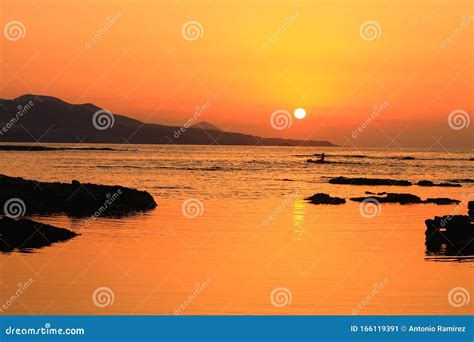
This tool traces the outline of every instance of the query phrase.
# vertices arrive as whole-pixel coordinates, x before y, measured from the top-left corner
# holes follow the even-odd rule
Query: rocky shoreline
[[[36,248],[45,247],[57,242],[66,241],[80,235],[65,228],[60,228],[26,219],[22,219],[16,220],[8,217],[4,217],[0,219],[0,251],[7,253],[17,250],[22,252],[26,252]]]
[[[81,183],[75,180],[70,183],[53,183],[36,181],[0,175],[0,203],[5,203],[13,198],[20,199],[24,204],[24,215],[53,214],[61,213],[73,217],[88,217],[99,211],[102,216],[123,216],[134,212],[151,210],[157,206],[156,202],[148,192],[119,186],[98,185],[87,183]]]
[[[0,252],[24,251],[47,246],[53,243],[68,240],[78,235],[72,231],[21,218],[22,216],[60,214],[64,214],[71,217],[82,218],[86,217],[95,218],[99,216],[110,217],[121,217],[136,212],[151,210],[157,206],[156,202],[148,192],[124,187],[92,184],[74,181],[70,183],[55,183],[41,182],[0,175],[0,199],[2,214],[6,216],[0,219]]]

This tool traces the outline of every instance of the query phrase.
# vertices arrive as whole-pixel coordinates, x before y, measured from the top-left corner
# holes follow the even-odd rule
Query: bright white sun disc
[[[300,119],[301,119],[305,118],[306,114],[306,113],[305,109],[301,108],[297,108],[296,110],[295,108],[294,114],[295,118]]]

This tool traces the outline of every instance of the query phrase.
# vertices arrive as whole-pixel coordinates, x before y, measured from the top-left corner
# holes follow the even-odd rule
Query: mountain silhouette
[[[161,144],[190,144],[249,145],[282,146],[336,146],[328,141],[305,141],[276,138],[264,138],[257,136],[231,132],[225,132],[210,123],[203,122],[195,127],[183,127],[144,123],[140,121],[123,115],[113,114],[93,104],[71,104],[54,97],[28,94],[12,99],[0,99],[0,141],[7,142],[19,142],[102,143]]]
[[[224,132],[223,130],[211,123],[206,121],[201,121],[191,127],[193,128],[198,128],[206,130],[213,130],[215,131]]]

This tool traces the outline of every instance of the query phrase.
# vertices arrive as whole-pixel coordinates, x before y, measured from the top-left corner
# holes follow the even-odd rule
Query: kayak
[[[318,160],[308,159],[307,158],[307,162],[310,163],[315,163],[322,164],[331,163],[328,161]]]

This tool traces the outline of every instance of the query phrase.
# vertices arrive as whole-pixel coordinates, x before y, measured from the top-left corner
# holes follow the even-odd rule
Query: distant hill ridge
[[[267,138],[239,133],[223,131],[212,124],[205,121],[200,122],[189,128],[144,123],[140,121],[123,115],[113,114],[91,103],[79,104],[71,104],[55,97],[29,94],[20,96],[14,99],[0,99],[0,142],[30,142],[93,143],[118,143],[157,144],[250,145],[275,146],[336,146],[328,141],[305,141],[276,138]]]
[[[191,127],[196,128],[198,128],[208,130],[212,130],[221,132],[225,132],[224,131],[213,124],[206,121],[201,121]]]

